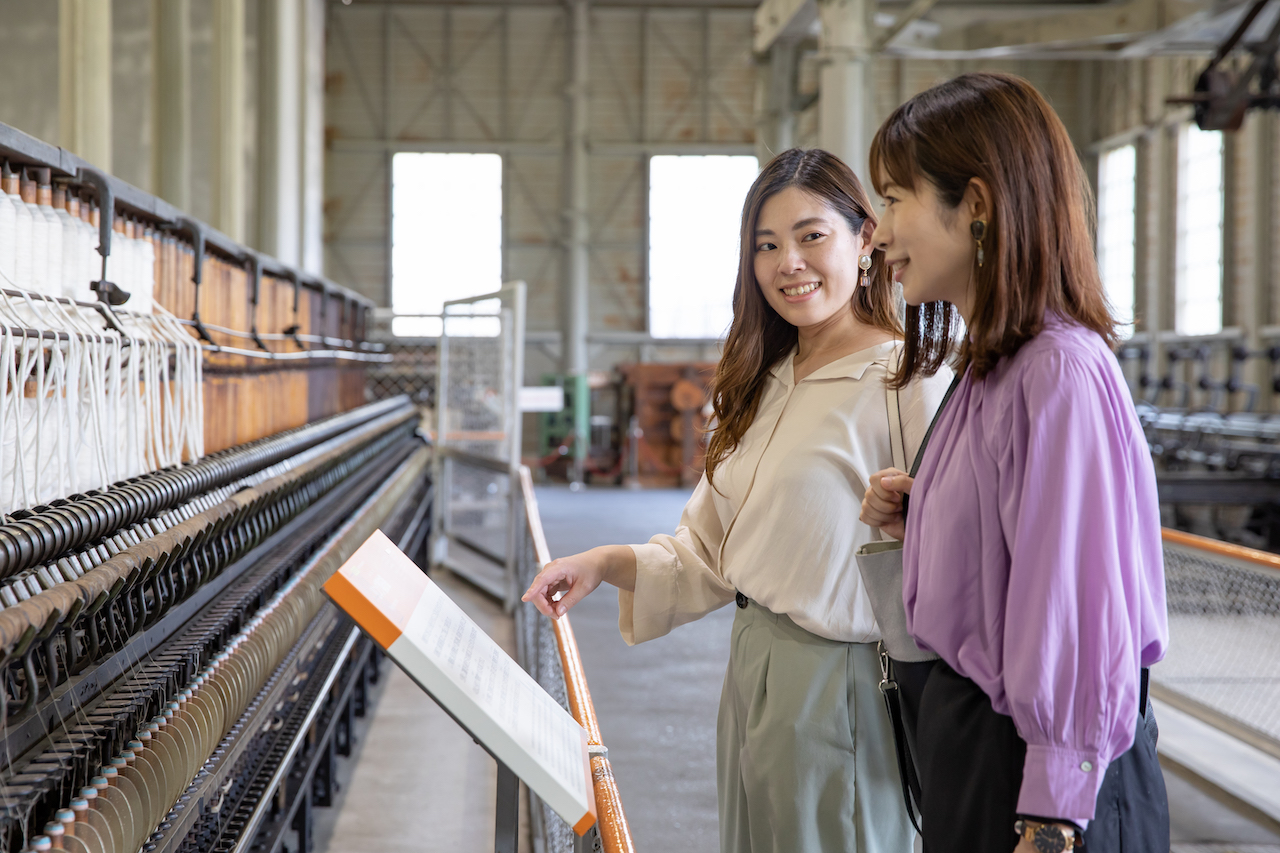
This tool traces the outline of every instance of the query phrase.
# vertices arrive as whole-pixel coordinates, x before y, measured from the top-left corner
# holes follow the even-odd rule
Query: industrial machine
[[[0,125],[0,612],[0,851],[59,849],[88,853],[311,850],[311,808],[332,802],[336,756],[350,751],[354,718],[365,711],[367,685],[377,674],[375,647],[321,594],[320,584],[377,528],[420,559],[430,522],[430,451],[415,404],[403,395],[365,404],[365,369],[387,358],[363,339],[370,302],[333,284],[261,256],[62,151]]]

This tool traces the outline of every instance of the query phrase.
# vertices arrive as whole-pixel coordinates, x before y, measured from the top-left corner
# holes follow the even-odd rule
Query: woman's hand
[[[878,528],[885,534],[900,541],[904,538],[905,520],[902,511],[902,495],[910,493],[914,481],[909,475],[898,469],[890,468],[875,473],[870,478],[870,484],[865,494],[860,515],[861,520],[868,525]]]
[[[550,618],[559,618],[605,581],[626,590],[634,591],[636,568],[634,552],[628,546],[603,546],[572,556],[553,560],[544,566],[521,599],[526,602],[532,602],[539,611]]]

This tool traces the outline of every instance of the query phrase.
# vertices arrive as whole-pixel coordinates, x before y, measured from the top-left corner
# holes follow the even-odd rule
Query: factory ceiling
[[[1019,2],[1015,0],[988,0],[978,3],[955,0],[915,0],[909,3],[882,3],[877,6],[870,49],[887,55],[915,59],[976,59],[1077,60],[1133,59],[1159,55],[1209,55],[1230,34],[1250,3],[1220,4],[1179,0],[1132,0],[1128,2]],[[756,12],[755,50],[762,54],[776,42],[816,39],[819,33],[817,0],[763,0]],[[1249,30],[1265,33],[1280,6],[1277,2]]]

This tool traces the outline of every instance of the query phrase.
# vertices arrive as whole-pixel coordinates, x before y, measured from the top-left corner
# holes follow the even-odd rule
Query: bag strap
[[[949,401],[963,378],[963,374],[956,374],[953,379],[937,409],[918,450],[909,474],[914,480],[918,471],[925,452],[937,424]],[[909,494],[902,494],[902,512],[905,519],[909,506]]]
[[[906,470],[906,452],[905,437],[902,427],[902,422],[898,388],[889,388],[886,382],[886,408],[888,416],[890,442],[891,446],[891,458],[893,466],[900,470]]]
[[[912,825],[918,834],[922,834],[917,814],[921,793],[921,788],[913,759],[910,754],[902,711],[898,683],[892,678],[890,670],[891,663],[883,642],[880,642],[878,648],[882,677],[879,687],[885,702],[887,712],[892,724],[895,751],[899,772],[904,805]]]
[[[963,378],[963,374],[956,374],[953,379],[940,403],[918,450],[909,473],[914,478],[918,471],[926,448],[937,424],[949,401]]]

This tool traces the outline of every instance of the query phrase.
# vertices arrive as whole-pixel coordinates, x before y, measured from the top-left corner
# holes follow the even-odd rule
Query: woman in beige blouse
[[[847,165],[825,151],[792,149],[775,157],[758,176],[745,201],[733,321],[713,385],[717,426],[709,442],[706,473],[694,491],[674,535],[658,535],[644,545],[602,547],[548,563],[523,597],[554,619],[605,581],[619,588],[620,630],[629,645],[654,638],[733,601],[738,605],[718,720],[717,753],[721,849],[727,853],[909,853],[913,834],[903,806],[891,730],[878,689],[880,674],[875,645],[880,637],[853,557],[857,548],[880,535],[859,520],[860,501],[870,475],[893,464],[884,381],[902,335],[892,281],[869,239],[877,223],[861,184]],[[912,459],[950,380],[945,368],[898,391],[903,444]]]

